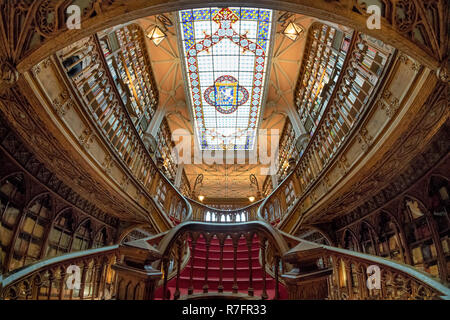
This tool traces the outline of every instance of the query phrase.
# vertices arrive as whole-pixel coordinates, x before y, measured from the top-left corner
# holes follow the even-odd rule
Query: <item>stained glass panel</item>
[[[190,99],[194,117],[196,133],[202,150],[252,150],[254,146],[264,93],[272,24],[272,11],[265,9],[243,8],[204,8],[183,11],[179,12],[180,31],[185,63],[186,78],[188,82]]]

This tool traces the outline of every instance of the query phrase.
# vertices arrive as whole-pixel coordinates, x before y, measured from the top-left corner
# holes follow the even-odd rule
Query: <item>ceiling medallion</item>
[[[215,82],[214,85],[206,89],[204,93],[204,97],[207,103],[214,107],[219,112],[223,114],[232,114],[237,110],[239,106],[243,105],[247,102],[249,98],[249,94],[247,90],[243,87],[239,85],[237,79],[228,75],[219,77]]]

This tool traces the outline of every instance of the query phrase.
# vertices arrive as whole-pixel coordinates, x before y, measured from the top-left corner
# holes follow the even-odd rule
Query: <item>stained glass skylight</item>
[[[269,50],[271,42],[270,38],[272,27],[272,11],[266,9],[244,8],[203,8],[178,12],[185,64],[186,78],[188,82],[190,99],[194,117],[196,133],[202,150],[253,150],[255,142],[261,109],[263,101]]]

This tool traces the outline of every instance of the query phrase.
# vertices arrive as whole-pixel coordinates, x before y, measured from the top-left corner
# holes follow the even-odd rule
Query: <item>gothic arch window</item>
[[[344,242],[343,244],[345,249],[351,250],[354,251],[359,251],[358,248],[358,242],[355,236],[351,231],[347,229],[344,233],[344,239],[343,237]]]
[[[0,181],[0,260],[3,264],[6,259],[6,255],[11,245],[15,228],[19,222],[25,197],[25,193],[26,187],[24,177],[20,172],[9,176]]]
[[[87,250],[91,247],[92,233],[91,221],[88,219],[81,224],[75,233],[75,234],[72,246],[72,251],[80,251]]]
[[[427,210],[423,204],[418,200],[411,197],[405,197],[403,201],[401,209],[405,219],[405,232],[411,255],[413,265],[420,270],[427,272],[435,276],[439,276],[437,250],[432,235],[432,230],[429,224],[429,221],[426,216]]]
[[[32,200],[25,210],[25,214],[22,219],[17,240],[15,241],[12,259],[11,262],[11,270],[25,266],[36,262],[41,258],[41,254],[47,230],[50,224],[52,208],[52,198],[47,193]]]
[[[74,229],[75,223],[75,218],[71,209],[69,209],[59,214],[56,219],[50,232],[49,239],[46,256],[49,257],[53,257],[61,255],[69,252],[73,236]]]
[[[101,248],[106,246],[107,244],[108,238],[106,228],[102,228],[97,234],[94,240],[93,248]]]
[[[212,221],[212,215],[210,211],[207,211],[205,217],[205,221],[208,222]]]
[[[436,222],[443,253],[446,261],[448,281],[450,280],[450,220],[449,216],[450,208],[450,201],[449,197],[450,193],[450,187],[449,180],[440,176],[431,176],[429,184],[429,192],[432,216]]]
[[[404,258],[402,255],[402,245],[400,240],[398,228],[390,214],[386,212],[380,212],[380,225],[379,244],[378,251],[380,256],[392,259],[397,261],[404,262]]]
[[[361,242],[361,248],[363,252],[368,254],[375,255],[376,255],[375,240],[375,238],[374,233],[372,228],[367,222],[363,221],[361,224],[360,236]]]
[[[431,210],[433,217],[436,221],[438,226],[439,232],[441,236],[445,234],[449,237],[450,221],[449,215],[450,209],[450,184],[448,180],[440,176],[433,176],[430,178],[429,189],[429,193],[431,205]],[[448,248],[448,244],[446,247]]]

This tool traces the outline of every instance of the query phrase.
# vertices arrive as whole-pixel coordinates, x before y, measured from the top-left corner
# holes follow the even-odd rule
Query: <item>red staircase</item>
[[[208,283],[208,293],[217,293],[219,290],[221,257],[219,240],[215,237],[211,240],[209,249],[207,269],[206,267],[207,257],[207,248],[205,239],[201,237],[197,240],[194,254],[186,266],[181,272],[179,282],[180,292],[181,296],[187,296],[191,281],[192,258],[194,259],[192,281],[194,290],[193,294],[203,293],[205,284]],[[250,271],[249,250],[245,239],[241,238],[238,243],[236,265],[236,281],[239,293],[248,294],[250,282]],[[234,250],[232,239],[229,238],[225,240],[223,251],[223,257],[222,280],[223,292],[228,293],[233,292],[234,278],[235,274],[234,263]],[[255,297],[261,297],[263,292],[264,280],[264,274],[259,260],[260,244],[256,237],[252,242],[251,253],[252,287]],[[269,299],[274,299],[276,280],[266,273],[266,291]],[[172,300],[176,289],[176,277],[169,281],[167,287],[169,291]],[[285,288],[280,282],[279,287],[279,299],[287,299],[288,296]],[[158,299],[162,299],[163,288],[161,286],[156,292],[155,297]],[[191,241],[189,241],[192,255],[193,251]],[[205,282],[205,273],[207,270],[207,282]]]

